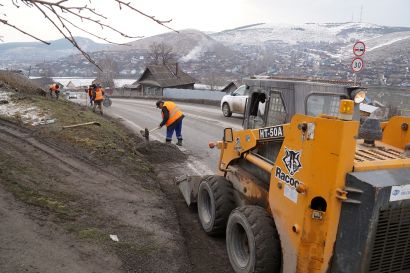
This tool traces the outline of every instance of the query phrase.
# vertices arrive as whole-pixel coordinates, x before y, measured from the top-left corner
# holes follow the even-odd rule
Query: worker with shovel
[[[162,117],[163,119],[159,126],[160,127],[167,125],[166,143],[171,143],[174,130],[178,141],[175,145],[182,146],[182,133],[181,135],[182,127],[182,123],[184,116],[182,111],[178,108],[174,102],[170,101],[166,101],[158,100],[156,103],[156,107],[162,110]]]

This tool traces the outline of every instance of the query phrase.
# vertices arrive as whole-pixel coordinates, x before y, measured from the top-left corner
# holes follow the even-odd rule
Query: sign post
[[[364,62],[362,58],[361,57],[365,54],[366,48],[365,44],[361,41],[357,41],[353,46],[353,53],[355,56],[352,61],[351,66],[354,76],[354,84],[356,85],[357,74],[355,73],[358,73],[363,70],[364,66]]]

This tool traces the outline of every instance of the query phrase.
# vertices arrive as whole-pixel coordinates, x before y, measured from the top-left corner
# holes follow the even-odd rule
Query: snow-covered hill
[[[114,46],[109,49],[111,51],[117,51],[117,52],[134,50],[135,51],[144,51],[149,52],[150,45],[154,43],[165,43],[173,47],[173,51],[179,58],[180,56],[182,62],[190,61],[192,59],[199,59],[204,52],[217,52],[217,54],[223,55],[232,54],[231,50],[227,48],[221,43],[213,39],[213,38],[201,31],[192,29],[187,29],[185,30],[180,30],[179,33],[174,32],[170,32],[142,39],[129,43],[128,46]]]
[[[322,42],[331,43],[349,43],[358,40],[367,40],[377,38],[387,34],[400,32],[403,33],[410,32],[410,28],[380,26],[375,24],[365,23],[330,23],[324,24],[308,23],[300,25],[282,24],[269,24],[261,23],[220,32],[209,35],[216,40],[228,44],[259,45],[264,43],[275,42],[291,44],[292,45],[300,43],[318,43]]]

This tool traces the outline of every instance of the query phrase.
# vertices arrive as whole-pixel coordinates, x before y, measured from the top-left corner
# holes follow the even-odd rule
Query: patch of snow
[[[125,86],[123,85],[130,85],[137,81],[137,79],[114,79],[114,83],[115,87],[120,88]]]
[[[92,84],[92,81],[96,78],[85,78],[67,77],[53,77],[53,80],[62,84],[65,86],[71,81],[75,86],[88,86]]]
[[[93,80],[95,80],[95,78],[88,78],[68,77],[53,77],[53,80],[62,84],[66,87],[69,82],[71,81],[74,85],[78,87],[91,85]],[[114,79],[114,81],[115,87],[120,88],[127,84],[131,84],[135,82],[137,79]],[[135,73],[137,72],[134,69]]]
[[[410,35],[402,37],[400,37],[393,39],[378,45],[372,47],[368,49],[367,48],[367,52],[371,52],[370,51],[386,46],[387,46],[400,41],[403,40],[410,38]]]
[[[332,43],[343,42],[341,43],[351,42],[359,39],[364,40],[380,36],[380,33],[377,33],[378,29],[383,29],[383,27],[375,24],[365,23],[344,23],[324,24],[310,23],[297,25],[289,24],[259,24],[246,27],[223,31],[211,35],[214,39],[227,44],[233,44],[256,45],[266,42],[281,42],[293,45],[300,43],[311,42],[317,43],[321,42]]]
[[[213,88],[211,85],[203,84],[199,84],[195,83],[194,85],[194,89],[197,90],[211,90],[211,86],[213,89],[215,91],[220,91],[226,86],[213,86]]]
[[[9,102],[6,104],[0,104],[0,116],[20,118],[24,124],[28,124],[34,126],[42,124],[48,124],[56,122],[54,119],[50,119],[49,114],[45,113],[40,109],[34,106],[26,105],[19,105],[11,101],[10,97],[13,93],[8,92],[0,89],[0,100],[4,100]]]

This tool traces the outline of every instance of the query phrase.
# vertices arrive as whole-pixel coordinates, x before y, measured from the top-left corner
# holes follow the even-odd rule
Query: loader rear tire
[[[210,176],[199,185],[197,202],[199,218],[204,231],[209,235],[219,235],[225,232],[229,215],[235,207],[232,184],[222,176],[213,175],[215,176]]]
[[[236,273],[279,273],[281,269],[282,257],[279,236],[272,217],[262,207],[254,206],[245,206],[234,209],[229,217],[226,233],[226,243],[229,259],[232,267]]]

